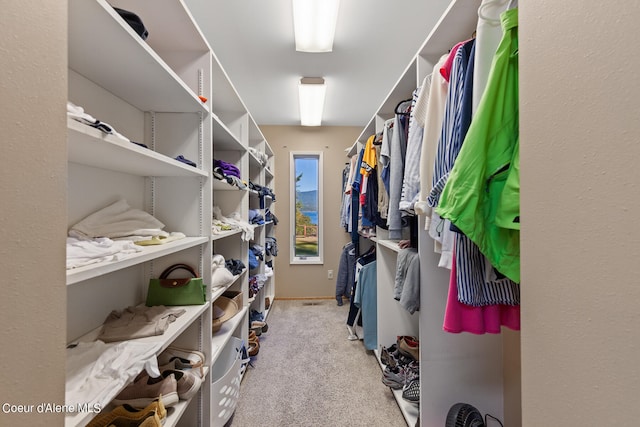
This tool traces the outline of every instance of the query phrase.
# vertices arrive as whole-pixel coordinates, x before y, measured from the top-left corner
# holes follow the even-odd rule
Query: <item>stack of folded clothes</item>
[[[262,225],[265,223],[264,218],[260,213],[259,210],[251,209],[250,209],[248,214],[249,218],[249,221],[251,224]]]
[[[233,164],[220,160],[214,159],[214,164],[213,173],[214,177],[220,180],[224,180],[231,185],[235,185],[242,189],[246,189],[247,185],[242,181],[239,168]]]

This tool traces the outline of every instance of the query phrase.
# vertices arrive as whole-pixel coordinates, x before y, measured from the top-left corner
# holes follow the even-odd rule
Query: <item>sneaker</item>
[[[419,379],[414,379],[407,384],[403,389],[402,395],[403,399],[409,402],[414,403],[419,403],[420,399],[420,383]]]
[[[109,412],[99,414],[88,423],[86,427],[100,427],[110,425],[120,426],[125,425],[125,421],[138,422],[136,425],[142,425],[151,415],[158,421],[159,425],[167,417],[167,412],[163,402],[163,398],[161,397],[152,402],[143,409],[137,409],[127,404],[118,406]],[[150,426],[155,424],[146,424]]]
[[[419,342],[417,338],[410,336],[397,336],[397,344],[398,352],[403,355],[407,356],[417,361],[419,360]]]
[[[177,381],[175,375],[171,374],[166,377],[151,378],[144,370],[135,380],[117,395],[113,402],[116,405],[122,405],[127,404],[135,408],[144,408],[149,405],[155,400],[162,396],[162,402],[166,408],[175,405],[179,400],[177,389]]]
[[[162,377],[166,378],[174,374],[177,384],[177,393],[180,400],[190,400],[198,391],[202,382],[201,378],[191,370],[181,370],[173,369],[172,366],[175,362],[171,365],[164,366],[159,369],[162,371]]]
[[[190,369],[194,369],[198,368],[200,373],[200,378],[204,377],[204,373],[203,369],[206,359],[205,355],[202,352],[195,350],[186,349],[170,346],[161,353],[158,357],[158,365],[167,365],[175,360],[175,365],[173,369],[183,370]]]
[[[398,345],[394,344],[388,348],[383,346],[380,353],[380,360],[383,364],[392,368],[397,366],[398,362],[397,357],[397,346]]]

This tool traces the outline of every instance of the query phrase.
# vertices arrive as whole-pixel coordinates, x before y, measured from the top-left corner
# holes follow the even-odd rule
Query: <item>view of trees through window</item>
[[[305,259],[308,257],[315,258],[320,256],[320,251],[319,228],[320,224],[319,217],[319,157],[316,155],[294,155],[295,185],[295,228],[294,257],[301,259]]]

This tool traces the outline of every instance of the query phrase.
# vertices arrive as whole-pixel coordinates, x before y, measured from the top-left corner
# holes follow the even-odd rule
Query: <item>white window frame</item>
[[[323,239],[324,232],[323,221],[323,151],[290,151],[290,172],[289,176],[290,192],[290,243],[290,264],[323,264],[323,252],[324,248]],[[318,256],[308,257],[295,256],[295,217],[296,184],[295,159],[298,157],[316,157],[318,160],[318,246]]]

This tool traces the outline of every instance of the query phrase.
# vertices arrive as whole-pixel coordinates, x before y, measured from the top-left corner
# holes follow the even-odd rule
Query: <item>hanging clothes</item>
[[[448,57],[447,53],[440,58],[433,69],[428,96],[423,91],[416,104],[414,117],[424,127],[422,147],[420,157],[420,192],[418,196],[418,200],[414,206],[416,213],[425,216],[425,230],[429,230],[432,208],[427,204],[426,200],[432,188],[433,169],[439,137],[441,132],[448,90],[448,82],[442,75],[440,71]],[[436,245],[436,253],[440,251]]]
[[[351,163],[347,163],[344,168],[342,172],[342,181],[341,192],[342,196],[340,212],[340,226],[345,229],[345,231],[349,232],[349,225],[350,199],[349,193],[346,190],[348,185],[350,185],[349,178],[351,170]]]
[[[454,333],[468,332],[475,334],[482,334],[489,333],[496,334],[501,332],[501,326],[505,326],[513,330],[520,330],[520,305],[490,305],[479,307],[464,304],[459,302],[456,282],[457,272],[457,267],[455,259],[451,270],[449,289],[444,318],[443,326],[443,330],[447,332]]]
[[[389,239],[402,239],[403,218],[403,214],[399,207],[402,189],[404,167],[406,155],[407,139],[410,110],[413,101],[409,100],[401,103],[396,109],[396,113],[391,144],[389,192],[389,211],[387,221],[389,229]]]
[[[499,304],[514,305],[520,305],[520,285],[496,272],[494,268],[482,254],[477,246],[464,234],[456,233],[455,239],[454,261],[457,265],[456,286],[457,284],[458,301],[465,304],[475,306],[483,306]]]
[[[347,321],[347,326],[354,326],[357,317],[358,320],[358,325],[362,326],[362,317],[358,317],[359,307],[355,303],[355,296],[358,291],[358,281],[360,269],[364,266],[376,260],[376,246],[371,246],[365,253],[357,257],[356,262],[353,286],[352,287],[352,291],[349,311]]]
[[[395,280],[394,283],[394,299],[399,301],[400,306],[407,310],[411,315],[420,308],[420,260],[417,248],[406,248],[399,251],[397,256]]]
[[[345,296],[350,299],[352,294],[352,290],[355,279],[356,247],[351,241],[343,247],[340,259],[336,280],[336,289],[335,294],[338,305],[342,305],[342,297]]]
[[[407,145],[400,202],[399,203],[399,209],[403,211],[413,213],[415,204],[419,190],[420,174],[419,175],[420,163],[420,153],[422,148],[422,144],[424,131],[423,127],[415,118],[415,106],[422,92],[428,92],[430,81],[430,75],[423,81],[423,85],[417,88],[413,93],[413,102],[409,120],[409,125]]]
[[[504,35],[495,55],[487,87],[466,137],[465,141],[442,193],[436,212],[449,220],[474,242],[497,270],[515,282],[520,283],[519,205],[518,146],[519,142],[518,123],[518,41],[517,32],[518,8],[502,12],[501,18]],[[495,224],[496,217],[508,222],[511,228]],[[508,192],[504,192],[506,181],[509,181]]]
[[[472,81],[468,77],[467,71],[473,51],[474,39],[457,45],[459,46],[452,61],[448,94],[440,138],[438,144],[433,170],[432,189],[427,199],[427,203],[432,207],[437,206],[441,191],[463,143],[462,133],[467,131],[461,127],[461,121],[465,107],[471,110],[470,95],[468,99],[468,106],[465,106],[465,83]],[[442,245],[439,266],[450,269],[453,257],[453,244],[455,237],[450,228],[449,220],[439,218],[437,214],[433,214],[428,234]]]
[[[373,261],[361,267],[358,274],[358,284],[354,298],[356,306],[361,309],[362,316],[363,340],[365,348],[369,350],[373,350],[377,349],[377,262]]]
[[[377,199],[377,176],[375,176],[375,172],[377,164],[377,159],[376,150],[373,143],[377,135],[373,134],[368,138],[364,148],[360,170],[362,180],[359,200],[362,211],[362,228],[371,236],[371,229],[375,235],[375,226],[377,222],[377,207],[374,208],[373,198]],[[370,190],[375,191],[375,195],[373,192],[369,193]]]

